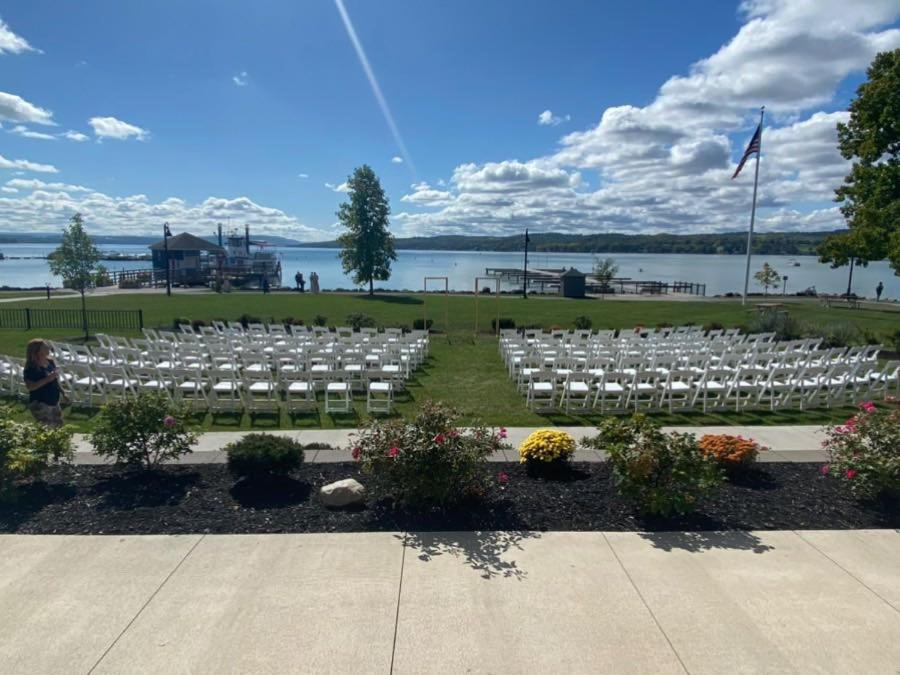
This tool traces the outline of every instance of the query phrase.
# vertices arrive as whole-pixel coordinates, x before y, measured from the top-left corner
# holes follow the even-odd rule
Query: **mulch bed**
[[[131,472],[111,466],[79,466],[52,470],[41,481],[21,486],[17,504],[0,504],[0,532],[44,534],[129,534],[339,532],[418,530],[429,531],[480,530],[589,531],[668,531],[900,528],[899,502],[859,502],[852,498],[838,480],[822,477],[817,463],[761,463],[741,478],[727,484],[690,516],[667,519],[641,517],[634,507],[617,495],[606,463],[574,463],[566,473],[551,479],[530,477],[519,463],[493,464],[486,471],[494,486],[484,499],[443,512],[397,509],[389,497],[370,493],[367,506],[333,511],[318,503],[316,492],[321,485],[351,476],[368,486],[372,481],[354,463],[307,464],[290,478],[265,484],[236,483],[223,465],[171,465],[153,473]],[[501,489],[494,478],[500,470],[509,474],[509,484]]]

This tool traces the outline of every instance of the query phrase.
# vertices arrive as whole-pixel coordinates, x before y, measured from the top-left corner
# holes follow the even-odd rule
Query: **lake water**
[[[682,281],[706,284],[708,296],[743,290],[744,257],[731,255],[645,254],[617,254],[612,256],[619,267],[619,277],[650,281]],[[399,290],[422,290],[424,276],[447,276],[452,290],[473,291],[475,275],[485,275],[485,268],[520,268],[523,261],[522,253],[422,251],[399,251],[391,279],[376,286]],[[838,293],[846,291],[848,268],[834,270],[810,256],[754,256],[752,269],[755,273],[766,261],[783,275],[788,275],[787,290],[790,294],[814,285],[819,292]],[[46,260],[33,258],[48,255],[56,246],[43,244],[8,244],[0,246],[7,259],[0,262],[0,286],[27,287],[61,284],[49,271]],[[336,249],[324,249],[277,247],[276,251],[281,258],[285,285],[292,285],[294,273],[299,270],[307,280],[311,272],[318,271],[321,288],[353,288],[353,283],[342,272]],[[876,262],[854,271],[853,291],[861,295],[872,296],[879,280],[885,284],[884,298],[900,298],[900,277],[895,276],[886,262]],[[550,268],[573,267],[589,272],[595,258],[594,254],[564,253],[529,253],[529,268]],[[103,262],[111,270],[149,268],[149,261]],[[121,245],[104,248],[124,253],[147,253],[146,246]],[[443,282],[429,282],[429,289],[441,287]],[[761,290],[751,279],[751,291]]]

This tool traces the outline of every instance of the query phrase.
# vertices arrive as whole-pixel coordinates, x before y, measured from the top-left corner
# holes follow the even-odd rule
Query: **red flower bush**
[[[822,474],[836,476],[845,481],[852,493],[859,498],[873,498],[888,494],[900,496],[900,409],[879,409],[872,403],[866,402],[859,405],[859,412],[844,423],[828,430],[824,446],[830,453],[830,464],[823,468]]]
[[[361,428],[352,448],[353,457],[361,462],[363,471],[370,474],[399,500],[409,503],[443,506],[483,492],[484,463],[493,452],[502,447],[501,435],[479,425],[470,425],[464,432],[454,428],[459,416],[457,411],[439,403],[425,401],[412,423],[397,419],[384,421],[372,420]]]

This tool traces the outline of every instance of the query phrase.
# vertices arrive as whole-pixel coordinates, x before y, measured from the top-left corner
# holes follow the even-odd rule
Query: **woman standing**
[[[26,361],[23,374],[26,387],[29,392],[29,403],[28,407],[34,417],[38,422],[50,427],[59,427],[63,426],[63,420],[60,402],[63,392],[59,382],[59,373],[54,362],[50,358],[50,348],[46,341],[39,339],[32,339],[28,344],[26,350]]]

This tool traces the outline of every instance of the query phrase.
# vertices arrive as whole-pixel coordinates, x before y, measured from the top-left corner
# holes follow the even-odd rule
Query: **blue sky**
[[[900,46],[897,0],[871,0],[863,9],[831,0],[650,3],[551,2],[416,2],[343,0],[408,152],[404,153],[386,122],[334,0],[253,3],[191,2],[30,2],[6,5],[0,14],[0,182],[0,230],[55,230],[77,209],[96,232],[143,233],[170,219],[177,229],[205,231],[216,219],[302,239],[330,239],[342,192],[336,191],[353,167],[365,162],[377,171],[390,197],[397,234],[513,233],[527,226],[539,231],[704,231],[744,229],[749,171],[732,183],[729,176],[754,126],[754,109],[765,103],[773,113],[771,134],[764,136],[763,229],[819,229],[841,226],[829,194],[847,168],[834,149],[834,127],[875,51]]]

